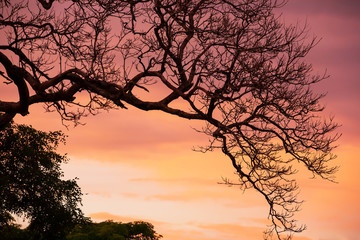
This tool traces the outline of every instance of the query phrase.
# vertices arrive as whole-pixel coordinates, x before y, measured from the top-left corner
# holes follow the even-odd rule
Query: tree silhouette
[[[28,126],[12,124],[0,131],[0,231],[5,240],[10,238],[5,238],[5,233],[10,234],[10,232],[17,233],[12,223],[13,219],[10,214],[14,214],[26,217],[31,222],[27,228],[33,239],[64,239],[66,235],[75,225],[83,220],[83,216],[82,211],[78,208],[81,203],[81,191],[75,180],[62,180],[63,174],[60,168],[60,164],[66,162],[67,158],[55,152],[57,145],[65,140],[61,132],[47,132],[38,131]],[[13,239],[20,239],[18,236]],[[22,239],[29,239],[27,236]]]
[[[293,215],[299,208],[300,201],[296,198],[297,186],[292,176],[296,171],[295,165],[300,163],[316,176],[331,180],[336,169],[327,163],[335,157],[332,153],[334,141],[339,137],[331,133],[338,126],[331,119],[327,121],[321,118],[319,113],[324,109],[319,100],[325,95],[313,93],[311,86],[324,79],[325,75],[312,75],[312,66],[303,59],[318,41],[307,38],[306,29],[296,26],[287,26],[274,14],[274,10],[284,5],[282,0],[154,0],[84,0],[62,1],[47,0],[11,1],[1,0],[0,30],[2,34],[0,49],[1,74],[6,84],[17,86],[19,101],[0,100],[0,124],[8,123],[17,114],[27,115],[29,106],[38,103],[44,103],[48,110],[57,110],[63,120],[78,122],[80,117],[106,109],[124,108],[128,105],[144,110],[159,110],[182,118],[203,120],[207,125],[201,131],[210,137],[211,145],[201,149],[205,151],[220,148],[229,159],[239,177],[239,183],[224,182],[238,185],[243,189],[255,188],[269,203],[269,217],[273,224],[269,231],[270,236],[273,232],[279,239],[281,233],[301,232],[305,227],[296,225]],[[166,88],[161,96],[153,91],[157,87]]]
[[[108,221],[97,223],[89,222],[85,224],[80,224],[76,226],[66,238],[68,240],[79,240],[83,239],[92,240],[124,240],[128,239],[139,240],[158,240],[163,237],[155,232],[153,225],[147,222],[139,221],[125,223]]]
[[[44,238],[47,239],[55,239],[78,240],[159,240],[163,237],[154,231],[154,226],[150,223],[142,221],[138,221],[126,223],[108,221],[97,223],[87,220],[80,224],[78,224],[63,238],[53,238]],[[0,227],[0,232],[2,239],[11,240],[18,240],[41,239],[35,237],[32,231],[27,228],[23,229],[20,228],[20,225],[10,223],[10,224]]]

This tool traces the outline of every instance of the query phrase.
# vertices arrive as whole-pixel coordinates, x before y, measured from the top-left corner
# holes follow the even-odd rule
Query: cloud
[[[192,178],[136,178],[130,179],[130,181],[137,182],[151,182],[155,183],[177,185],[177,184],[186,185],[206,186],[213,186],[221,181],[219,180],[221,179],[216,179],[214,178],[210,179],[206,178],[194,177]]]
[[[138,198],[141,196],[139,194],[133,193],[121,193],[120,195],[126,198]]]
[[[199,225],[204,229],[210,229],[218,232],[222,234],[223,239],[244,239],[248,240],[263,239],[263,233],[265,229],[261,227],[249,226],[240,225],[234,224],[212,224],[208,225],[204,224],[203,225]],[[311,239],[307,237],[295,236],[291,239],[296,240],[311,240]],[[266,221],[266,219],[263,219],[262,222]]]
[[[92,194],[97,195],[104,198],[110,198],[114,196],[109,192],[105,191],[92,191],[88,194]]]
[[[105,212],[91,213],[90,216],[93,220],[98,221],[111,220],[119,222],[146,221],[152,223],[155,227],[155,229],[158,233],[163,235],[165,240],[180,240],[184,239],[189,240],[232,240],[236,239],[257,240],[262,238],[265,227],[260,227],[251,225],[231,224],[224,224],[220,223],[216,224],[211,224],[192,222],[173,224],[160,221],[145,219],[141,219],[125,216],[115,215]],[[268,223],[268,220],[264,219],[251,219],[254,221],[260,223]],[[304,237],[294,237],[293,240],[310,240],[310,238]]]
[[[242,226],[234,224],[204,224],[199,226],[201,227],[201,228],[210,230],[215,231],[221,234],[221,236],[225,239],[262,239],[264,228],[249,226]]]
[[[89,214],[89,217],[96,221],[101,221],[112,220],[118,222],[129,222],[140,221],[144,221],[149,222],[155,225],[156,224],[165,224],[165,223],[147,219],[143,219],[127,216],[116,215],[106,212],[95,212],[97,213],[93,213]]]
[[[219,238],[204,238],[204,234],[197,230],[192,227],[191,222],[188,226],[186,225],[174,225],[164,222],[146,219],[143,219],[126,216],[116,215],[105,212],[99,212],[97,213],[93,213],[89,215],[93,220],[98,221],[112,220],[118,222],[123,222],[144,221],[149,222],[154,225],[154,229],[160,234],[164,236],[164,239],[169,240],[178,240],[182,239],[191,240],[216,240]]]
[[[191,178],[137,178],[129,180],[132,182],[160,184],[161,185],[167,187],[166,194],[153,194],[149,195],[144,199],[149,200],[169,201],[182,202],[187,202],[207,200],[214,201],[225,206],[232,208],[252,207],[265,206],[265,200],[256,191],[252,190],[243,191],[234,186],[232,187],[222,184],[221,178],[198,178],[195,177]]]
[[[121,221],[147,220],[155,225],[155,229],[165,236],[164,240],[209,240],[260,239],[267,220],[258,215],[261,211],[266,217],[267,209],[263,199],[256,193],[247,190],[244,195],[239,189],[216,185],[222,176],[236,178],[230,163],[220,152],[202,154],[191,152],[192,146],[208,144],[207,137],[192,130],[190,126],[202,128],[198,121],[189,121],[155,111],[145,112],[130,107],[129,110],[115,110],[82,119],[86,125],[67,129],[63,127],[57,113],[46,113],[41,105],[30,106],[30,115],[25,118],[19,115],[15,118],[17,122],[30,123],[36,128],[47,131],[62,129],[69,135],[68,144],[61,148],[61,152],[68,152],[72,160],[64,173],[80,177],[79,182],[84,191],[91,193],[84,197],[84,212],[99,212],[89,215],[98,220],[111,219]],[[314,65],[315,72],[322,74],[326,68],[331,78],[316,85],[316,91],[329,93],[323,101],[327,106],[326,113],[336,114],[335,120],[343,124],[341,131],[343,135],[339,142],[340,147],[336,150],[339,156],[336,161],[341,167],[337,177],[339,184],[334,184],[319,180],[299,180],[301,191],[300,197],[306,201],[302,206],[302,210],[294,217],[308,225],[308,231],[303,232],[303,236],[309,236],[313,239],[357,239],[359,235],[360,190],[358,176],[360,167],[358,159],[359,148],[360,88],[360,41],[359,22],[360,0],[291,0],[283,10],[286,23],[307,20],[311,32],[323,39],[311,52],[307,60]],[[17,88],[3,85],[0,90],[1,100],[18,100]],[[162,89],[154,89],[157,96],[164,96]],[[308,174],[300,170],[300,177]],[[144,216],[144,220],[133,216]],[[126,216],[116,215],[118,212]],[[264,211],[258,209],[263,206]]]
[[[189,202],[210,201],[215,202],[219,205],[222,205],[229,208],[243,208],[262,207],[266,206],[264,199],[262,199],[260,195],[256,195],[246,194],[242,194],[242,192],[236,191],[225,191],[227,190],[219,191],[207,191],[196,189],[198,190],[180,192],[168,194],[163,194],[151,195],[146,198],[146,200],[162,201],[179,202]]]
[[[16,122],[30,124],[40,130],[62,130],[69,135],[66,146],[59,147],[61,151],[70,153],[73,157],[82,158],[95,159],[99,161],[132,161],[135,159],[138,161],[148,159],[149,152],[159,158],[171,156],[177,156],[181,155],[185,152],[191,152],[193,147],[200,145],[204,145],[208,143],[208,139],[206,135],[194,131],[191,127],[201,128],[202,124],[198,121],[187,121],[183,119],[159,112],[149,112],[143,111],[130,107],[129,110],[115,110],[108,112],[103,112],[94,116],[89,116],[82,119],[86,126],[78,126],[74,129],[71,125],[67,130],[61,123],[60,116],[56,113],[46,113],[41,104],[30,106],[30,116],[25,118],[21,116],[16,117]]]
[[[293,0],[288,2],[288,4],[282,10],[287,12],[304,16],[313,15],[332,15],[340,17],[348,17],[359,18],[360,2],[357,0],[344,0],[340,1],[336,0],[315,0],[317,1],[309,0]]]

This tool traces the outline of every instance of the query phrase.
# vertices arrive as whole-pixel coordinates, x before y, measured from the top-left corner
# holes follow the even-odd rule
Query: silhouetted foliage
[[[109,221],[104,221],[106,222],[96,223],[90,222],[86,224],[77,225],[67,237],[67,240],[131,240],[158,240],[162,238],[162,236],[156,233],[153,225],[147,222],[139,221],[132,222],[128,223],[120,223]]]
[[[142,221],[138,221],[126,223],[107,221],[99,223],[94,223],[88,220],[75,226],[65,238],[59,238],[52,236],[52,238],[43,238],[50,240],[64,239],[69,240],[158,240],[163,237],[156,232],[153,225],[147,222]],[[0,233],[1,239],[6,240],[21,240],[38,239],[34,234],[29,228],[21,229],[20,226],[12,223],[10,223],[6,226],[2,226],[0,229]]]
[[[16,225],[15,224],[6,226],[0,228],[0,233],[1,239],[6,240],[26,240],[33,239],[31,235],[27,230],[23,229],[21,229],[19,225]]]
[[[26,240],[31,239],[31,238],[29,234],[26,230],[20,229],[20,225],[14,223],[15,219],[12,217],[10,213],[3,210],[1,210],[0,213],[0,233],[1,239],[6,240]]]
[[[273,224],[269,231],[269,237],[273,232],[279,239],[281,233],[301,232],[305,227],[297,226],[293,217],[301,202],[297,198],[297,185],[292,176],[296,171],[295,166],[300,163],[316,176],[331,180],[336,169],[327,164],[335,157],[332,153],[334,141],[339,137],[331,134],[338,124],[320,118],[320,114],[324,109],[320,102],[323,96],[312,91],[311,86],[327,77],[312,75],[312,66],[303,59],[317,42],[316,39],[308,39],[305,28],[285,25],[273,12],[285,2],[274,0],[117,0],[111,1],[97,0],[56,1],[52,0],[1,1],[0,29],[2,38],[0,46],[0,73],[4,81],[18,89],[19,101],[0,100],[0,124],[8,123],[16,114],[27,115],[31,104],[45,103],[48,109],[58,111],[63,119],[78,122],[81,116],[97,113],[101,109],[125,108],[130,105],[143,110],[158,110],[184,118],[203,120],[206,125],[201,131],[209,136],[211,144],[202,151],[221,149],[230,160],[239,178],[239,183],[224,182],[237,185],[242,189],[256,189],[269,203],[269,217]],[[159,86],[166,89],[162,95],[155,95],[153,89]]]
[[[55,152],[59,143],[64,142],[65,138],[61,132],[42,132],[25,125],[9,124],[0,133],[0,225],[1,231],[7,231],[2,228],[13,229],[12,218],[10,214],[15,214],[29,219],[30,223],[27,229],[31,233],[32,239],[63,239],[68,231],[83,219],[82,211],[77,207],[81,202],[82,193],[75,179],[71,180],[62,180],[63,174],[60,168],[60,164],[67,161],[66,157]]]

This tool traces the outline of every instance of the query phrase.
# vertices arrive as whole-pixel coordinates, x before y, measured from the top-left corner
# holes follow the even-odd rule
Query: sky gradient
[[[85,125],[67,129],[62,125],[59,116],[54,113],[45,113],[41,106],[30,106],[30,116],[15,118],[16,123],[27,123],[40,130],[63,130],[69,137],[66,145],[61,147],[60,151],[69,155],[71,161],[63,167],[67,178],[78,177],[80,186],[85,194],[83,201],[83,209],[86,215],[97,221],[111,219],[118,221],[144,220],[153,223],[157,232],[163,235],[165,240],[228,240],[241,239],[250,240],[261,239],[262,233],[266,228],[268,209],[264,199],[256,192],[248,191],[244,193],[235,187],[228,187],[217,183],[224,177],[236,178],[230,162],[221,152],[200,153],[192,150],[198,146],[206,145],[208,141],[207,137],[196,132],[191,128],[201,128],[200,122],[181,119],[158,112],[146,112],[131,108],[125,110],[106,112],[82,120]],[[315,74],[327,72],[331,77],[316,85],[315,90],[328,93],[322,102],[327,106],[323,116],[335,116],[336,121],[343,125],[340,129],[342,136],[338,143],[336,164],[341,167],[337,175],[337,184],[324,181],[320,179],[310,179],[311,175],[302,169],[297,176],[301,191],[299,197],[305,201],[296,217],[300,224],[307,224],[307,230],[293,238],[300,240],[360,240],[360,183],[359,176],[360,162],[358,158],[360,150],[360,50],[360,0],[290,0],[280,11],[285,22],[290,23],[308,24],[310,37],[315,35],[321,40],[306,59],[313,64]],[[3,90],[1,94],[12,94]]]

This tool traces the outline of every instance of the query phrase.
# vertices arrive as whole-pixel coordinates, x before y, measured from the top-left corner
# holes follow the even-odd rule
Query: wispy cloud
[[[262,239],[264,227],[262,227],[251,225],[251,221],[259,223],[269,223],[268,219],[249,219],[249,225],[233,224],[204,224],[192,222],[189,222],[185,224],[171,224],[164,222],[146,219],[141,219],[151,223],[155,226],[155,230],[159,233],[163,235],[165,240],[180,240],[184,239],[189,240],[215,240],[219,239],[226,240],[240,239],[253,240],[257,240]],[[98,221],[110,220],[122,222],[128,222],[142,220],[136,218],[125,216],[115,215],[105,212],[91,213],[90,216],[93,220]],[[293,240],[311,240],[310,238],[304,237],[294,237]]]

